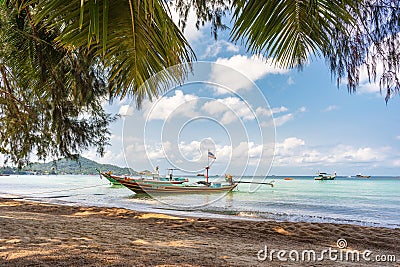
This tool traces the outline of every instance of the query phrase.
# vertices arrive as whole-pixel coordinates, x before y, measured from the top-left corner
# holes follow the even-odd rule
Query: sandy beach
[[[348,225],[313,223],[300,223],[265,221],[252,221],[181,217],[176,217],[162,214],[144,213],[117,208],[79,207],[64,206],[7,199],[0,199],[0,266],[300,266],[400,266],[399,261],[400,229],[377,228]],[[337,239],[345,239],[348,245],[345,251],[362,251],[369,250],[368,261],[361,257],[360,261],[332,260],[325,253],[323,261],[305,261],[301,261],[301,256],[304,250],[315,250],[318,258],[320,252],[329,248],[337,249]],[[272,262],[265,252],[266,245],[269,254],[272,250],[285,250],[289,252],[280,256],[287,261],[280,261],[276,254],[272,254]],[[392,255],[396,257],[397,262],[376,262],[378,255],[381,259]],[[299,251],[299,261],[294,261],[296,254],[289,254],[290,249]],[[266,254],[268,259],[263,260]]]

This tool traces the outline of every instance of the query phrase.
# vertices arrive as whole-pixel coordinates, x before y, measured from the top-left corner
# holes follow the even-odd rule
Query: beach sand
[[[400,261],[400,229],[377,228],[360,226],[319,223],[300,223],[265,221],[255,221],[178,217],[160,214],[144,213],[118,208],[78,207],[56,205],[6,199],[0,199],[0,266],[302,266],[400,266],[399,262],[395,263],[371,263],[362,259],[358,262],[324,260],[313,262],[278,261],[275,254],[271,260],[260,261],[257,257],[258,252],[268,246],[268,250],[297,250],[301,253],[305,250],[314,250],[319,253],[327,248],[337,249],[337,239],[342,238],[346,239],[349,250],[372,251],[370,258],[374,260],[376,255],[394,255]]]

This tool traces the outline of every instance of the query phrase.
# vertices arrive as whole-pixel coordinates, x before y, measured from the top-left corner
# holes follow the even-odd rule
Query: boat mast
[[[209,150],[208,148],[207,159],[206,174],[206,181],[208,184],[209,170]]]

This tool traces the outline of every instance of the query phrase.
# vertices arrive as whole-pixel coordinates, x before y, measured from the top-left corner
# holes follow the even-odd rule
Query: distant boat
[[[361,175],[359,174],[355,176],[358,178],[369,178],[372,176],[366,175]]]
[[[318,172],[318,177],[314,177],[314,180],[334,180],[336,177],[336,171],[333,175],[323,172]]]
[[[205,175],[200,173],[195,176],[203,176]]]
[[[283,178],[283,180],[294,180],[294,178],[288,177],[287,178]]]

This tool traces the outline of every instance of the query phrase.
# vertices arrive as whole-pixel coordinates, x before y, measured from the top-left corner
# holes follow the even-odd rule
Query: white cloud
[[[288,137],[290,138],[286,138],[282,143],[277,143],[276,147],[280,152],[283,151],[288,151],[297,147],[302,146],[305,144],[305,141],[299,138],[293,137]]]
[[[294,115],[291,113],[278,117],[276,117],[274,118],[275,126],[281,126],[287,122],[293,119],[294,119]]]
[[[239,47],[231,43],[224,40],[219,40],[215,42],[207,47],[205,52],[202,58],[212,57],[216,57],[222,50],[231,52],[235,52],[235,53],[239,51]]]
[[[213,152],[217,159],[217,164],[228,165],[235,167],[240,166],[245,169],[246,164],[256,165],[266,147],[262,144],[258,144],[254,142],[250,141],[248,142],[241,142],[235,146],[227,145],[215,144],[215,150]],[[201,142],[197,141],[193,141],[189,142],[181,142],[179,145],[179,150],[184,156],[187,160],[200,161],[198,162],[206,161],[206,153],[202,153],[200,146]]]
[[[136,170],[148,169],[156,166],[149,166],[149,162],[156,163],[160,161],[164,161],[166,157],[166,153],[171,150],[171,143],[168,141],[161,143],[153,143],[149,142],[149,144],[144,145],[143,140],[135,138],[131,140],[124,140],[124,144],[126,159],[128,166]]]
[[[256,109],[256,114],[259,115],[271,116],[271,114],[275,115],[274,118],[274,124],[271,122],[263,122],[262,121],[261,126],[266,127],[270,127],[274,125],[277,127],[281,126],[295,118],[295,116],[293,113],[289,113],[284,115],[279,116],[281,112],[282,113],[289,111],[288,107],[282,106],[280,107],[276,107],[272,108],[269,112],[267,109],[263,108],[260,107]],[[302,113],[307,111],[307,107],[301,106],[297,111],[298,113]]]
[[[180,115],[189,117],[193,117],[197,115],[195,111],[196,105],[198,100],[198,96],[189,94],[185,94],[180,90],[176,90],[174,95],[169,97],[165,96],[153,102],[146,101],[143,105],[144,113],[144,118],[151,120],[159,119],[162,120],[166,120],[169,116],[174,115]]]
[[[298,112],[303,113],[307,111],[307,108],[304,106],[303,106],[299,108],[298,111]]]
[[[230,123],[237,119],[246,120],[251,120],[255,119],[255,116],[250,106],[249,106],[243,101],[236,97],[229,97],[225,98],[208,101],[203,105],[202,109],[212,115],[222,115],[221,122],[224,123]]]
[[[378,82],[371,82],[365,81],[367,82],[360,82],[359,86],[357,89],[357,93],[362,94],[369,94],[374,93],[380,95],[380,87]]]
[[[220,121],[225,124],[228,124],[238,120],[248,121],[256,119],[256,117],[260,120],[267,119],[264,117],[270,117],[274,114],[284,113],[289,110],[285,106],[277,107],[270,109],[262,107],[258,107],[255,111],[252,107],[242,100],[236,97],[227,97],[223,98],[209,101],[204,104],[201,109],[211,115],[220,115]],[[293,119],[293,114],[289,114],[282,116],[275,119],[277,124],[279,126],[285,123],[289,120]],[[272,126],[272,121],[268,121],[268,126]]]
[[[203,163],[207,161],[207,152],[201,150],[202,148],[202,141],[194,140],[189,142],[181,141],[178,146],[180,152],[187,160],[194,161],[202,162]],[[215,144],[215,147],[213,147],[212,151],[217,158],[219,162],[228,162],[232,154],[232,147],[228,145]],[[207,139],[212,140],[212,137]]]
[[[241,90],[239,89],[246,90],[252,88],[254,82],[269,74],[283,74],[288,72],[288,70],[280,68],[274,66],[271,59],[267,59],[261,56],[254,55],[250,57],[240,55],[236,55],[230,58],[218,58],[216,61],[217,64],[224,65],[222,66],[216,65],[212,67],[212,72],[210,76],[210,81],[219,84],[223,85],[234,91]],[[217,94],[225,94],[229,92],[224,89],[219,87],[215,90]],[[227,66],[241,73],[246,76],[239,75],[234,71],[230,72],[223,66]]]
[[[376,161],[380,159],[382,159],[381,152],[373,149],[369,147],[355,148],[351,146],[340,146],[336,148],[338,149],[340,158],[350,161],[363,162],[369,162]]]
[[[260,157],[263,149],[263,145],[261,144],[256,144],[253,142],[240,142],[240,144],[236,147],[233,150],[233,158],[236,159],[247,158],[247,157],[251,158],[255,158]]]
[[[270,110],[270,111],[264,108],[257,108],[256,110],[256,114],[259,115],[269,116],[274,115],[273,122],[271,121],[265,121],[261,122],[261,126],[264,127],[269,127],[273,126],[278,127],[283,125],[287,122],[294,119],[294,115],[292,113],[284,114],[286,115],[277,116],[277,114],[283,113],[288,111],[289,110],[286,106],[282,106],[280,107],[275,107]]]
[[[277,107],[269,109],[261,107],[258,107],[255,112],[256,112],[257,115],[267,116],[270,117],[272,115],[282,113],[288,111],[288,108],[284,106],[280,106],[282,107]]]
[[[199,141],[195,140],[188,143],[181,141],[178,146],[180,151],[186,159],[196,161],[200,160],[201,156],[202,156],[201,149],[201,142]]]
[[[329,106],[322,111],[327,112],[329,112],[335,110],[339,109],[337,108],[339,107],[335,105],[331,105]]]
[[[284,106],[279,107],[273,108],[271,110],[273,114],[275,114],[288,111],[288,108]]]
[[[258,107],[255,112],[256,112],[257,115],[262,116],[266,116],[270,117],[272,115],[272,111],[271,109],[267,109],[262,107]]]
[[[308,146],[304,140],[296,137],[290,137],[276,144],[276,151],[274,164],[277,166],[297,166],[302,167],[309,166],[313,167],[321,165],[334,167],[341,164],[375,164],[396,166],[395,165],[396,160],[399,160],[399,155],[394,152],[390,147],[380,147],[376,148],[370,147],[356,147],[349,145],[343,145],[343,144],[330,147],[322,147],[318,149]]]
[[[131,106],[128,105],[124,105],[120,107],[118,114],[121,116],[129,116],[133,115],[135,108]]]

